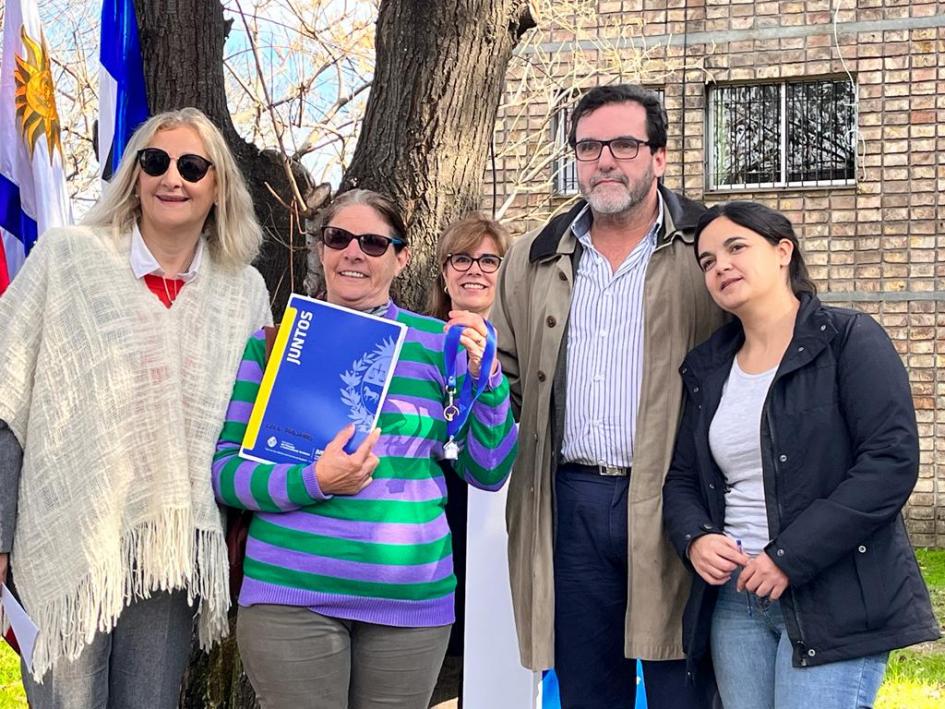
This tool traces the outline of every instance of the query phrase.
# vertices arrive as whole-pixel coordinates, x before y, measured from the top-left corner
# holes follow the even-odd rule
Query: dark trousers
[[[627,597],[628,560],[628,532],[627,501],[629,478],[602,476],[565,463],[558,470],[555,483],[556,525],[554,552],[555,588],[555,671],[558,678],[563,709],[634,709],[636,690],[636,661],[624,657],[624,632]],[[714,687],[687,682],[685,661],[643,661],[643,671],[649,709],[710,709]]]
[[[446,515],[452,538],[453,565],[457,583],[455,594],[455,617],[446,656],[463,657],[465,626],[465,606],[468,492],[468,484],[463,480],[445,462],[441,464],[445,478],[447,491]]]

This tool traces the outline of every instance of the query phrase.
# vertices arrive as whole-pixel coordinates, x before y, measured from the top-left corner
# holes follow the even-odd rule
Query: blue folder
[[[376,425],[407,329],[406,325],[295,294],[290,298],[263,377],[242,444],[241,455],[257,461],[275,463],[312,463],[322,454],[326,446],[345,425],[353,423],[357,429],[345,449],[351,454]]]

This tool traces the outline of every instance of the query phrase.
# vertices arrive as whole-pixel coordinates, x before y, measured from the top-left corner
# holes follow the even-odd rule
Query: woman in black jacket
[[[672,544],[696,573],[684,617],[684,644],[693,667],[711,655],[725,709],[834,709],[871,706],[882,679],[889,650],[939,637],[938,627],[900,513],[917,480],[918,446],[915,413],[905,370],[885,331],[866,314],[822,305],[816,297],[791,224],[783,215],[756,203],[734,202],[713,207],[700,219],[695,236],[695,252],[713,300],[736,318],[689,354],[680,369],[687,392],[686,406],[663,496],[664,523]]]

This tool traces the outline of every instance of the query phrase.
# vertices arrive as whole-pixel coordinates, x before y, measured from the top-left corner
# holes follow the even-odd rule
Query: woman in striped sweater
[[[406,323],[408,331],[376,429],[351,456],[342,451],[354,428],[345,427],[313,466],[258,464],[239,458],[239,448],[265,363],[265,343],[261,331],[247,345],[220,440],[212,477],[217,498],[222,504],[256,511],[249,531],[238,619],[238,641],[244,664],[262,706],[366,709],[381,706],[423,709],[428,705],[454,620],[453,596],[456,583],[452,566],[450,531],[445,516],[446,484],[438,463],[446,437],[442,321],[401,310],[390,301],[390,285],[408,261],[404,223],[388,199],[363,189],[343,194],[326,211],[319,249],[326,276],[327,301]],[[448,325],[465,325],[462,342],[469,358],[458,363],[461,375],[490,378],[458,440],[463,445],[454,469],[468,483],[483,489],[499,489],[507,478],[517,450],[516,430],[509,404],[509,387],[497,364],[490,373],[479,371],[487,331],[482,317],[468,312],[455,312]]]

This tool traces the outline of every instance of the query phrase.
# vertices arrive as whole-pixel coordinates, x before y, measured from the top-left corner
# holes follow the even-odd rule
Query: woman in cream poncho
[[[267,292],[259,274],[248,265],[259,249],[261,235],[243,179],[218,130],[198,110],[188,109],[152,117],[132,137],[114,181],[81,225],[44,233],[0,303],[0,570],[6,577],[8,558],[19,596],[40,630],[31,673],[23,671],[28,698],[37,707],[176,707],[181,676],[186,666],[196,604],[201,643],[206,646],[224,633],[229,602],[224,535],[210,483],[211,460],[243,344],[250,333],[270,320]],[[22,468],[16,464],[22,446]]]

